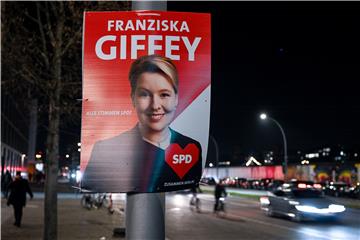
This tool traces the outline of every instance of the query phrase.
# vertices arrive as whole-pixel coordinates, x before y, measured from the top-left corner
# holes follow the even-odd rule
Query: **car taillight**
[[[320,189],[322,188],[321,184],[314,184],[313,186],[315,187],[313,188]]]
[[[300,183],[296,186],[299,188],[303,189],[307,188],[311,188],[314,186],[310,184]]]
[[[303,183],[299,183],[301,184],[298,184],[298,188],[306,188],[306,184]]]

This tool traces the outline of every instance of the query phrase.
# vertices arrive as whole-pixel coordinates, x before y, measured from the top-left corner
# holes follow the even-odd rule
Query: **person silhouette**
[[[11,182],[13,181],[10,173],[7,169],[5,173],[2,177],[1,183],[2,185],[2,191],[5,198],[9,197],[8,196],[8,189]]]
[[[9,188],[10,194],[8,198],[7,205],[13,205],[15,221],[14,224],[15,226],[20,227],[21,225],[22,216],[23,212],[23,207],[25,207],[26,203],[26,193],[30,194],[31,199],[33,198],[33,194],[31,190],[30,186],[27,180],[22,178],[21,176],[21,172],[19,170],[16,174],[15,180],[11,183],[10,182]]]
[[[225,190],[224,182],[221,180],[216,184],[214,194],[215,197],[214,212],[218,211],[220,202],[220,198],[222,197],[226,197],[227,195],[226,188]]]

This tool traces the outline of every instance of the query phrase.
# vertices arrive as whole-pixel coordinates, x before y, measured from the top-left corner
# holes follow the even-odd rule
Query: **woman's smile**
[[[150,121],[155,122],[160,121],[165,114],[166,113],[152,113],[154,114],[150,114],[148,115],[150,119]]]

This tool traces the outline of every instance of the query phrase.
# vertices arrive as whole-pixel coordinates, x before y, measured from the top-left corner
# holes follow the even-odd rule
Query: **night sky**
[[[264,110],[281,124],[286,134],[289,151],[302,150],[307,151],[329,145],[344,144],[349,147],[360,148],[360,103],[359,98],[360,62],[360,3],[350,2],[346,3],[324,2],[313,3],[309,2],[286,3],[280,2],[221,2],[168,2],[168,11],[208,12],[212,14],[212,68],[211,133],[219,143],[221,151],[230,151],[234,148],[239,148],[244,152],[261,151],[282,148],[282,138],[279,128],[271,122],[262,122],[257,115]]]

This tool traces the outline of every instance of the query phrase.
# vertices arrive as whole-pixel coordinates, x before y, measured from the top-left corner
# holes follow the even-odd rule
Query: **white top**
[[[166,148],[170,145],[171,135],[171,131],[169,130],[167,135],[164,139],[159,142],[155,142],[145,138],[146,137],[142,137],[142,139],[146,141],[151,144],[152,144],[164,150],[166,150]]]

